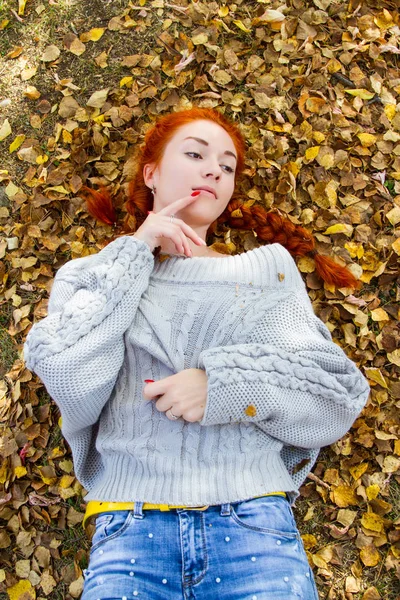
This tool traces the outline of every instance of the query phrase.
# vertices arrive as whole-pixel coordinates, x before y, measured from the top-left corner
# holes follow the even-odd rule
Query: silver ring
[[[175,215],[170,215],[170,221],[172,224],[174,217],[175,219]]]
[[[173,414],[171,409],[168,409],[167,414],[170,413],[171,418],[174,420],[176,420],[180,418],[180,417]]]

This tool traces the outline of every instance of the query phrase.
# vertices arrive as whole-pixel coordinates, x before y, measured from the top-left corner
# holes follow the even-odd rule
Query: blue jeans
[[[84,571],[85,583],[81,600],[208,600],[318,600],[318,593],[291,507],[284,496],[268,496],[235,503],[211,506],[205,511],[177,509],[166,512],[155,510],[142,510],[142,503],[136,502],[134,510],[118,511],[100,514],[96,519],[96,529],[93,537],[88,568]]]

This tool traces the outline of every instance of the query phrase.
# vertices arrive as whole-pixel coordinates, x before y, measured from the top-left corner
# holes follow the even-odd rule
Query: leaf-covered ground
[[[239,123],[248,141],[247,170],[241,188],[244,200],[276,208],[315,233],[318,250],[347,265],[364,284],[360,291],[331,289],[316,277],[313,259],[298,261],[317,315],[326,323],[336,341],[364,372],[371,384],[370,401],[350,432],[339,442],[322,451],[294,509],[322,599],[398,600],[400,596],[400,450],[399,431],[400,385],[399,284],[400,224],[400,23],[397,0],[238,0],[234,3],[180,0],[101,1],[97,0],[0,0],[0,487],[0,598],[15,600],[80,598],[83,568],[87,566],[89,541],[82,529],[85,493],[74,476],[70,451],[59,430],[59,413],[40,381],[23,366],[22,345],[32,323],[46,315],[48,296],[56,270],[68,260],[99,251],[114,231],[90,218],[80,191],[82,185],[110,185],[123,211],[124,163],[158,115],[187,106],[219,107]],[[251,249],[255,243],[252,232],[224,231],[213,242],[227,243],[229,253]]]

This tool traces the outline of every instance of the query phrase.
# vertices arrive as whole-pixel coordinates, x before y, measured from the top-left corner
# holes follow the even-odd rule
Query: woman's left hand
[[[197,368],[190,368],[182,371],[176,374],[145,385],[143,392],[144,397],[149,400],[154,399],[158,396],[162,396],[156,401],[156,407],[160,412],[167,412],[170,408],[173,415],[180,417],[189,422],[201,421],[204,415],[207,399],[208,379],[205,371]],[[173,421],[168,412],[167,417]]]

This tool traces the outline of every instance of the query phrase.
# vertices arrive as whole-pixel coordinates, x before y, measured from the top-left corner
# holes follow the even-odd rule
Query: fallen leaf
[[[0,127],[0,141],[3,141],[6,137],[12,133],[12,130],[9,122],[6,118]]]
[[[80,38],[81,42],[96,41],[97,41],[103,36],[105,29],[103,28],[93,28],[93,29],[80,35]]]
[[[111,88],[107,88],[105,89],[99,90],[93,93],[89,99],[87,103],[87,107],[88,106],[101,109],[104,105],[106,101],[108,93],[110,89]]]
[[[50,45],[45,48],[44,52],[41,57],[41,60],[45,62],[51,62],[57,59],[60,55],[60,51],[58,47],[54,45]]]

